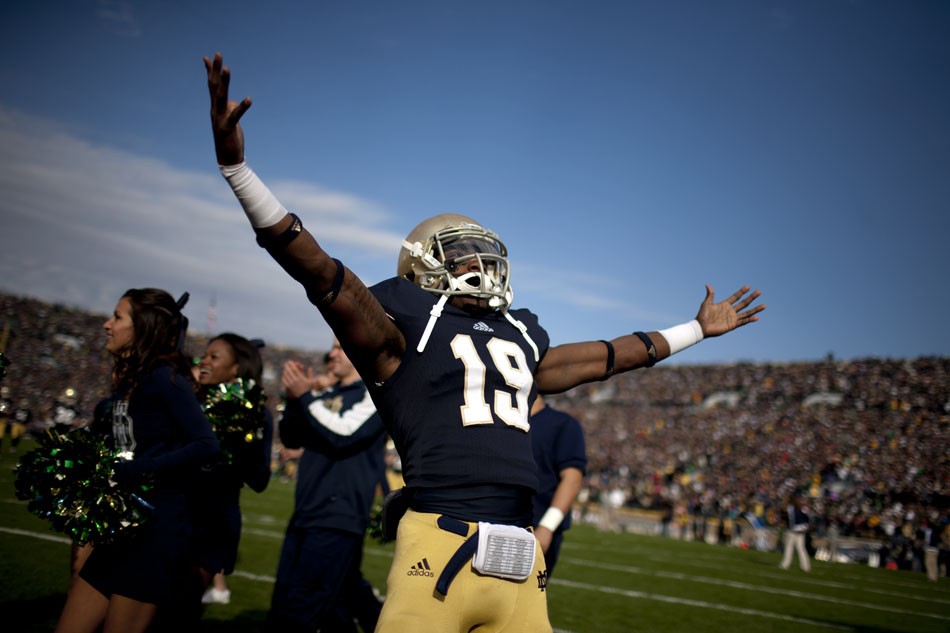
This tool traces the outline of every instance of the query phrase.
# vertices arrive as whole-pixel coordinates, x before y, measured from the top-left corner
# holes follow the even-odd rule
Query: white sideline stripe
[[[380,556],[384,557],[393,558],[395,552],[377,548],[369,547],[364,546],[364,552],[376,556]]]
[[[591,590],[634,598],[644,599],[718,610],[729,612],[781,620],[849,631],[855,631],[853,627],[832,624],[816,620],[738,607],[722,605],[701,601],[647,593],[610,587],[587,584],[555,578],[550,580],[549,582],[574,588]]]
[[[244,527],[242,530],[242,534],[251,534],[279,539],[283,539],[286,534],[283,532],[278,532],[271,530],[265,530],[256,528]]]
[[[652,549],[645,547],[628,547],[622,551],[641,555],[645,559],[658,562],[664,562],[675,561],[677,565],[684,565],[717,569],[721,568],[722,564],[697,562],[696,559],[704,559],[708,561],[719,561],[730,564],[735,561],[729,556],[712,554],[690,554],[690,559],[686,560],[682,557],[674,554],[666,555],[659,555]],[[902,587],[919,591],[932,591],[934,586],[908,582],[903,582],[898,578],[892,578],[882,579],[869,576],[853,575],[843,575],[842,578],[850,579],[863,584],[867,583],[892,587]],[[843,585],[857,591],[864,591],[950,604],[950,601],[924,598],[918,595],[908,594],[898,594],[893,591]],[[616,547],[600,546],[584,546],[565,542],[563,549],[592,550],[614,553],[618,551]],[[808,578],[802,577],[795,578],[797,582],[818,584],[822,565],[813,567],[812,576]],[[765,574],[761,572],[747,572],[753,575],[788,580],[788,576],[778,574],[774,575]],[[883,574],[885,570],[874,569]],[[757,558],[757,562],[761,562],[761,558]],[[756,552],[762,554],[766,552]]]
[[[555,578],[548,582],[559,585],[630,597],[727,611],[731,612],[809,624],[844,630],[856,630],[851,627],[831,624],[824,622],[750,609],[720,605],[694,600],[576,582]],[[731,583],[717,579],[705,579],[716,584],[728,584],[745,588],[801,597],[811,597],[838,603],[886,610],[905,614],[934,617],[942,619],[950,619],[950,617],[909,611],[889,609],[850,601],[840,601],[798,592],[765,589],[740,583]],[[67,538],[7,527],[0,527],[0,532],[70,545],[71,540]],[[564,558],[576,564],[613,569],[650,575],[650,573],[638,568]],[[275,583],[274,577],[236,570],[233,575],[260,582]],[[366,547],[363,552],[378,556],[393,557],[390,551]],[[655,575],[665,575],[672,578],[701,581],[696,578],[670,572],[660,572]],[[284,533],[262,530],[254,530],[261,535],[278,538],[282,538]],[[573,633],[565,629],[555,629],[555,633]]]
[[[842,577],[864,583],[870,583],[892,587],[902,587],[919,590],[923,588],[922,585],[911,582],[903,582],[897,578],[891,578],[883,579],[857,575],[847,575]],[[684,561],[678,556],[658,556],[655,552],[651,553],[649,549],[643,548],[639,550],[645,553],[650,560],[661,561],[677,560],[678,564],[688,564],[700,566],[716,567],[715,563],[696,563]],[[724,563],[731,562],[731,558],[727,556],[711,554],[690,555],[694,558],[703,559],[710,561],[720,561]],[[868,568],[883,574],[887,571],[877,568]],[[603,550],[616,552],[615,548],[602,547]],[[822,569],[821,565],[813,567],[813,571]],[[864,565],[849,565],[855,567],[868,567]]]
[[[26,536],[58,543],[71,544],[71,540],[65,537],[49,535],[36,532],[4,527],[0,527],[0,532],[4,532],[20,536]]]
[[[250,573],[239,570],[234,570],[233,575],[249,579],[250,580],[272,584],[275,582],[275,578],[271,576]]]
[[[856,587],[850,584],[816,578],[811,576],[790,577],[785,573],[757,572],[747,572],[747,575],[753,575],[759,577],[786,581],[792,579],[796,582],[807,584],[852,590],[858,592],[873,593],[922,601],[944,604],[950,604],[950,600],[928,597],[918,594],[904,593],[891,590],[879,589],[864,587]],[[701,563],[682,563],[698,567],[722,569],[721,565]],[[926,590],[931,587],[922,585],[915,587],[921,590]],[[899,586],[909,586],[903,584]]]
[[[580,565],[644,575],[661,577],[693,582],[725,586],[752,591],[756,591],[829,602],[835,604],[851,606],[900,614],[933,618],[943,620],[950,620],[950,616],[896,608],[844,599],[837,598],[780,588],[767,587],[723,579],[700,576],[696,576],[674,572],[650,571],[637,567],[598,562],[572,558],[562,559]]]

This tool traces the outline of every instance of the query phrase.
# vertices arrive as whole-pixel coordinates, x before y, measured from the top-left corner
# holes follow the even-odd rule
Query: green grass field
[[[714,633],[739,631],[805,633],[835,631],[886,632],[950,632],[950,578],[931,583],[921,574],[813,561],[812,573],[777,569],[779,555],[660,538],[600,532],[587,526],[577,526],[568,533],[554,579],[548,585],[549,610],[555,631],[581,633],[702,631]],[[13,494],[14,456],[4,452],[0,457],[0,603],[4,631],[51,631],[63,604],[69,569],[69,546],[67,540],[49,531],[46,523],[32,516]],[[292,508],[293,484],[275,480],[264,494],[246,493],[243,498],[244,528],[237,570],[228,581],[233,594],[230,605],[210,605],[204,613],[204,631],[260,631],[268,606],[283,530]],[[382,546],[370,540],[366,545],[363,574],[383,593],[385,578],[392,556],[392,545]]]

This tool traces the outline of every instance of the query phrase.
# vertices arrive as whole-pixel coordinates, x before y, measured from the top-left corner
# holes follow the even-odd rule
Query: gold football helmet
[[[430,292],[443,295],[465,295],[488,300],[490,307],[505,310],[511,305],[512,292],[509,286],[510,267],[505,246],[494,232],[484,228],[470,218],[457,214],[441,214],[425,220],[413,229],[404,242],[397,262],[397,274]],[[459,275],[455,273],[473,262],[477,262],[477,270]]]

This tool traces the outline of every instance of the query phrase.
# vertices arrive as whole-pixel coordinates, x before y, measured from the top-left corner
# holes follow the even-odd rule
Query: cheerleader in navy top
[[[240,490],[245,484],[256,492],[263,492],[270,480],[270,455],[273,433],[273,421],[268,408],[254,404],[243,418],[242,427],[251,437],[235,448],[226,463],[205,465],[195,483],[195,491],[190,500],[190,513],[195,534],[195,548],[202,589],[214,580],[200,600],[205,603],[228,603],[231,595],[224,576],[233,572],[237,555],[242,521],[239,505]],[[198,381],[206,395],[220,385],[230,385],[240,378],[248,392],[253,391],[250,385],[261,386],[263,363],[258,347],[263,342],[251,341],[234,333],[222,333],[210,341],[198,365]]]
[[[188,364],[178,348],[186,323],[179,306],[167,292],[156,289],[135,289],[127,291],[104,326],[107,335],[106,348],[114,357],[112,396],[95,430],[108,434],[120,456],[114,468],[114,478],[119,484],[147,477],[155,484],[143,497],[153,508],[150,521],[123,540],[96,546],[80,571],[79,577],[71,586],[56,629],[57,633],[105,631],[145,632],[160,609],[169,603],[177,586],[187,581],[190,569],[191,528],[186,511],[185,492],[200,466],[217,456],[219,445],[198,403]]]

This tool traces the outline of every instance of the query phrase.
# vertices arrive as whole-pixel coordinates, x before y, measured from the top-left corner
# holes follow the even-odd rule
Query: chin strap
[[[515,328],[519,330],[527,342],[534,352],[534,357],[536,362],[540,362],[539,351],[536,345],[527,332],[527,326],[509,314],[507,310],[504,310],[503,313],[505,317]]]
[[[421,354],[424,350],[438,319],[441,315],[444,307],[449,298],[449,295],[442,295],[437,303],[435,303],[430,311],[430,316],[422,336],[416,348],[417,352]],[[534,355],[535,361],[539,363],[540,358],[537,346],[528,333],[527,328],[523,323],[509,314],[505,309],[503,313],[505,317],[522,335],[533,351]]]
[[[422,353],[424,350],[428,340],[436,323],[437,319],[441,316],[444,306],[449,299],[449,295],[442,295],[438,302],[433,306],[430,312],[430,317],[422,336],[416,349],[418,353]]]

